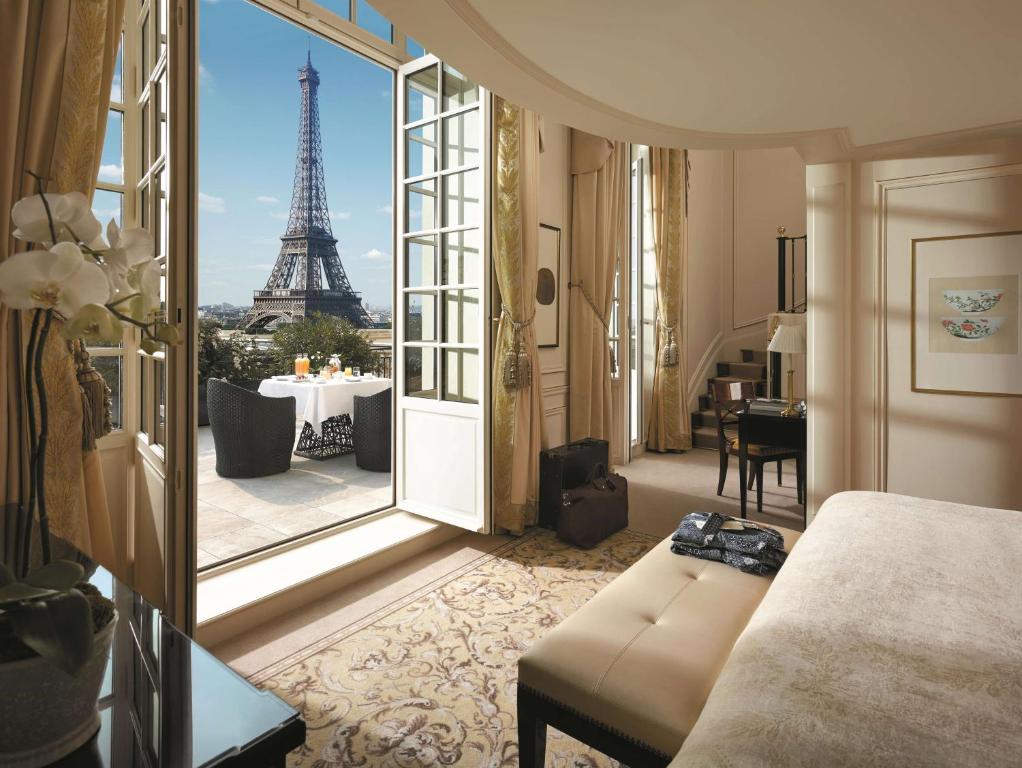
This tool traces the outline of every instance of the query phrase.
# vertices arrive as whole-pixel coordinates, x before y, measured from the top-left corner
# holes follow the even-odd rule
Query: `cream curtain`
[[[690,420],[684,416],[687,399],[685,373],[687,369],[682,321],[682,304],[687,265],[687,223],[684,194],[687,176],[687,157],[683,150],[651,147],[650,154],[651,219],[656,268],[657,323],[655,367],[646,448],[657,451],[687,450],[692,446]]]
[[[540,126],[538,115],[497,97],[494,105],[496,140],[496,194],[494,215],[493,258],[502,304],[495,351],[493,377],[493,475],[494,519],[497,525],[514,534],[521,534],[526,526],[536,523],[540,449],[545,445],[541,376],[533,323],[537,277],[539,218],[538,213],[539,181]]]
[[[569,324],[569,378],[570,400],[569,433],[572,440],[588,437],[617,441],[621,438],[613,428],[611,390],[611,366],[608,335],[608,324],[613,296],[613,280],[624,228],[627,193],[627,145],[572,129],[571,168],[573,182]]]
[[[1,260],[25,245],[12,239],[9,212],[15,200],[36,191],[27,170],[48,177],[50,191],[80,191],[91,196],[99,165],[115,59],[123,17],[124,0],[6,0],[0,4],[0,115],[0,256]],[[58,331],[53,330],[44,353],[44,373],[47,383],[51,438],[47,453],[45,480],[52,533],[69,540],[118,574],[122,570],[115,554],[100,465],[96,455],[82,453],[82,408],[73,362]],[[0,489],[4,500],[3,553],[5,560],[11,556],[13,527],[19,505],[27,498],[27,439],[23,390],[19,377],[31,313],[16,313],[0,305],[0,409],[6,426],[0,445]]]

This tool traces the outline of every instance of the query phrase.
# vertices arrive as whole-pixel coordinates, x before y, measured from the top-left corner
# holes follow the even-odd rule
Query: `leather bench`
[[[734,644],[771,584],[772,578],[749,575],[724,565],[671,553],[669,540],[665,540],[529,649],[518,663],[518,724],[521,768],[543,767],[547,724],[634,768],[667,765],[682,746]],[[778,528],[785,538],[785,550],[790,552],[799,533]]]

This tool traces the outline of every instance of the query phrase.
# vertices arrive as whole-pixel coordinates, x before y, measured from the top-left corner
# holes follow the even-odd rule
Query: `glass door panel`
[[[490,408],[480,405],[488,400],[490,368],[488,250],[488,99],[480,87],[430,55],[404,65],[399,72],[399,112],[396,130],[401,150],[398,200],[404,209],[396,220],[402,227],[395,235],[406,257],[399,262],[398,289],[403,309],[396,328],[400,388],[396,410],[398,507],[474,530],[489,530],[488,453],[486,442]]]

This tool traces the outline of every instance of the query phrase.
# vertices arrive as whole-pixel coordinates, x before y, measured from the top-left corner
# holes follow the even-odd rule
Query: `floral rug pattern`
[[[306,746],[290,755],[288,765],[315,768],[425,768],[429,766],[518,766],[515,703],[518,657],[544,633],[571,614],[657,543],[655,538],[627,530],[614,535],[593,550],[580,550],[559,542],[551,531],[542,530],[509,543],[380,611],[255,674],[251,681],[283,698],[302,712],[308,727]],[[619,764],[551,728],[548,733],[547,765],[562,768],[603,768]]]

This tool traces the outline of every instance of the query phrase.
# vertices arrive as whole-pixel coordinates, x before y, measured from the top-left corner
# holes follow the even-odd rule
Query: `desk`
[[[270,692],[260,691],[167,622],[153,606],[101,568],[89,579],[101,592],[115,601],[119,613],[109,664],[99,700],[101,728],[89,742],[52,765],[67,768],[270,768],[285,765],[286,754],[304,743],[306,727],[297,711]]]
[[[806,417],[783,417],[779,415],[752,413],[746,410],[738,413],[739,449],[739,466],[741,517],[746,519],[748,457],[746,448],[750,444],[758,444],[790,449],[801,452],[804,476],[806,447]],[[803,492],[803,508],[804,522],[806,517],[805,495]],[[804,484],[803,476],[796,481]]]

